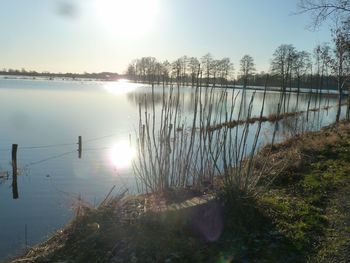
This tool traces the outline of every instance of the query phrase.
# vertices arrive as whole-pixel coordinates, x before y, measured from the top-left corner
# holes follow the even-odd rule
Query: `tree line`
[[[109,72],[87,73],[88,72],[82,73],[69,73],[71,72],[64,73],[54,73],[46,71],[42,72],[39,72],[31,70],[27,70],[23,68],[21,70],[15,69],[9,69],[3,68],[5,69],[0,70],[0,75],[7,76],[22,76],[35,78],[38,77],[59,78],[80,79],[84,78],[85,79],[107,80],[117,80],[122,77],[117,73]]]
[[[313,22],[311,27],[316,28],[326,21],[331,21],[332,43],[324,43],[316,46],[312,52],[297,50],[292,44],[282,44],[274,51],[271,60],[269,72],[269,85],[279,87],[283,90],[294,87],[298,89],[302,88],[323,89],[336,89],[340,94],[349,87],[348,82],[350,75],[350,1],[346,0],[300,0],[297,14],[310,13]],[[254,59],[249,55],[244,55],[240,61],[237,76],[235,76],[233,64],[229,58],[216,59],[209,53],[200,58],[184,56],[172,62],[165,61],[161,62],[153,57],[145,57],[135,60],[129,64],[126,74],[129,78],[135,81],[166,84],[176,82],[183,85],[192,85],[201,80],[207,85],[232,85],[237,84],[245,87],[249,85],[254,86],[264,86],[265,72],[256,73]]]
[[[195,57],[182,56],[171,63],[167,60],[161,62],[154,57],[141,57],[143,58],[133,60],[127,67],[126,74],[129,79],[138,82],[171,84],[170,83],[176,82],[182,85],[188,85],[195,86],[199,80],[199,79],[209,85],[223,85],[228,84],[229,80],[233,78],[234,69],[233,64],[230,59],[226,57],[221,59],[214,59],[210,52],[199,59]]]
[[[131,80],[137,82],[161,84],[166,85],[176,83],[185,86],[195,86],[199,81],[203,85],[217,86],[240,85],[244,87],[251,86],[263,86],[266,74],[270,74],[269,85],[279,87],[284,90],[290,88],[334,89],[338,89],[339,85],[344,87],[350,74],[350,59],[349,55],[350,38],[344,38],[344,35],[336,35],[333,40],[334,44],[324,43],[316,46],[312,53],[302,50],[298,50],[291,44],[282,44],[274,51],[271,60],[269,72],[257,72],[255,66],[255,62],[253,57],[247,54],[243,56],[239,62],[239,68],[236,76],[232,61],[228,58],[216,59],[209,53],[200,58],[185,56],[179,58],[172,62],[158,60],[154,57],[143,57],[132,61],[128,66],[126,72],[126,76]]]

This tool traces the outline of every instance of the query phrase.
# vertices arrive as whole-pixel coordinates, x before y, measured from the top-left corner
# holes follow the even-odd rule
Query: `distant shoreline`
[[[120,75],[112,77],[109,75],[99,78],[95,78],[82,74],[75,74],[71,73],[63,74],[50,74],[46,75],[42,74],[38,75],[12,74],[2,74],[0,71],[0,79],[21,80],[52,80],[75,81],[118,81],[122,79],[126,79],[126,75]],[[311,89],[305,88],[301,88],[299,91],[300,94],[318,94],[336,96],[338,95],[338,91],[335,89],[321,89],[319,90],[315,88]],[[261,86],[248,86],[243,89],[243,85],[232,85],[222,86],[218,85],[214,88],[222,88],[246,90],[255,91],[263,91],[265,87]],[[281,92],[280,87],[269,87],[266,89],[270,92]],[[285,90],[286,93],[296,93],[298,92],[297,88],[293,87]],[[148,85],[152,85],[152,83],[144,82],[139,82],[129,81],[132,83],[138,83]],[[343,90],[342,93],[343,96],[347,96],[349,91]],[[166,85],[169,86],[169,84]]]
[[[43,78],[49,80],[58,79],[81,80],[88,80],[111,81],[117,81],[121,79],[125,78],[125,75],[110,72],[90,73],[78,74],[80,73],[53,73],[45,72],[41,73],[37,72],[19,72],[21,71],[8,72],[0,71],[0,77],[7,79],[41,79]]]

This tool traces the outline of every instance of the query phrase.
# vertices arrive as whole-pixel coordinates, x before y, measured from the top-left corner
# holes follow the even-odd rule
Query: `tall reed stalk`
[[[238,195],[252,196],[257,194],[262,187],[262,182],[269,182],[269,172],[272,168],[268,163],[268,157],[257,154],[263,122],[267,122],[264,113],[269,75],[266,78],[260,111],[257,116],[254,106],[256,92],[250,94],[227,88],[217,89],[211,86],[202,87],[202,75],[199,68],[197,75],[197,82],[195,87],[191,88],[191,114],[185,114],[183,105],[182,88],[178,82],[176,86],[167,87],[163,86],[162,101],[161,106],[156,106],[154,98],[150,104],[146,98],[139,105],[139,124],[137,144],[138,157],[133,166],[138,179],[139,191],[147,193],[162,193],[174,188],[200,188],[205,184],[213,184],[216,176],[223,183],[225,191],[231,197]],[[306,112],[301,111],[294,114],[283,112],[286,101],[286,94],[284,90],[280,93],[272,138],[273,147],[281,119],[280,116],[291,116],[297,118]],[[300,126],[304,130],[305,118],[299,122],[292,120],[291,125]],[[311,93],[308,99],[306,116],[308,122],[311,98]],[[296,110],[299,106],[299,93],[296,103]],[[155,90],[152,86],[152,98],[155,97]],[[295,134],[299,127],[295,127]]]

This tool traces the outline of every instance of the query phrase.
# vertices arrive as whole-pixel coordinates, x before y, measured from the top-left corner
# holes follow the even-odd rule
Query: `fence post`
[[[79,136],[78,139],[78,156],[80,160],[82,156],[82,136]]]
[[[12,147],[12,169],[13,173],[12,180],[12,185],[13,199],[18,199],[19,195],[18,194],[17,175],[17,154],[18,144],[13,144]]]

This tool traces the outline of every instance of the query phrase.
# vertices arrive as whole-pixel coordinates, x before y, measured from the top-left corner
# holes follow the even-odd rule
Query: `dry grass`
[[[11,263],[54,262],[130,262],[136,259],[140,262],[163,262],[178,250],[182,253],[181,257],[188,258],[193,256],[193,251],[203,244],[198,235],[202,235],[199,222],[210,223],[203,220],[203,215],[208,216],[208,210],[212,211],[214,219],[218,216],[217,211],[221,208],[211,195],[190,198],[198,193],[186,192],[177,193],[170,193],[162,198],[158,195],[121,196],[110,198],[96,209],[90,205],[80,207],[78,215],[64,229],[59,231],[46,241],[32,248],[22,257],[11,261]],[[189,199],[183,202],[177,202],[176,198],[180,197]]]
[[[184,226],[189,214],[182,214],[181,210],[186,210],[186,207],[167,214],[161,207],[166,207],[178,202],[182,202],[187,198],[191,199],[201,193],[190,191],[186,191],[182,190],[169,192],[163,195],[141,195],[132,197],[121,194],[117,197],[107,198],[98,208],[94,208],[81,201],[76,218],[65,228],[58,232],[45,242],[30,249],[24,257],[12,261],[12,263],[27,262],[60,262],[64,259],[68,262],[87,262],[85,254],[96,253],[94,260],[98,258],[102,262],[108,262],[118,255],[125,261],[133,259],[132,253],[138,256],[144,254],[151,259],[152,255],[148,253],[157,251],[159,257],[155,260],[165,259],[173,251],[183,251],[182,257],[188,258],[193,256],[190,251],[196,251],[201,245],[197,243],[197,239],[188,232],[183,232]],[[289,180],[288,176],[302,170],[315,158],[314,154],[327,148],[341,143],[350,138],[350,123],[342,122],[328,127],[319,132],[311,132],[288,140],[273,147],[267,146],[258,152],[255,157],[254,167],[255,171],[262,171],[261,166],[268,164],[268,169],[263,169],[265,173],[262,179],[267,180],[274,178],[278,180]],[[215,184],[217,192],[223,185],[221,179],[216,179]],[[160,251],[152,245],[153,243],[163,247],[164,251]],[[141,231],[139,234],[129,231]],[[191,239],[191,243],[187,243],[189,238]],[[196,219],[202,220],[203,216]],[[180,245],[180,241],[186,243]],[[155,213],[158,209],[160,213]],[[81,260],[76,260],[79,256]]]
[[[249,118],[245,120],[233,120],[214,125],[211,126],[206,129],[210,132],[211,132],[225,128],[223,127],[233,128],[239,125],[243,125],[247,123],[252,124],[259,122],[269,122],[274,123],[284,119],[295,117],[297,117],[303,114],[307,113],[307,111],[297,111],[295,112],[288,112],[277,114],[278,113],[273,113],[267,116]],[[336,105],[332,105],[334,106],[325,106],[317,108],[312,108],[308,110],[310,112],[316,112],[322,110],[328,110],[334,107],[339,107]],[[347,105],[347,103],[342,103],[341,106],[343,106]]]
[[[268,162],[271,169],[271,173],[274,177],[283,173],[284,177],[286,173],[290,175],[295,175],[295,172],[301,171],[306,164],[314,160],[315,158],[314,154],[323,150],[330,146],[339,144],[345,138],[349,137],[350,133],[350,127],[349,123],[344,121],[338,124],[334,124],[324,128],[318,132],[308,132],[302,135],[298,135],[272,147],[268,145],[261,150],[257,155],[269,159],[263,162]]]

